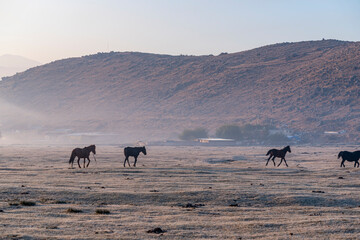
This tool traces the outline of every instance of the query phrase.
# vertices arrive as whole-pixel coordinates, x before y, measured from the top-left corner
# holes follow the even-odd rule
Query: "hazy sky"
[[[333,39],[356,41],[360,41],[360,0],[199,0],[0,0],[0,55],[7,54],[21,55],[44,63],[59,59],[110,51],[135,51],[156,53],[200,55],[209,54],[218,54],[222,52],[236,52],[274,43],[310,40]]]

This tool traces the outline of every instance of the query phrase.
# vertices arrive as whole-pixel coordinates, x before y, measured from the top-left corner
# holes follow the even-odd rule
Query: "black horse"
[[[287,146],[280,150],[276,149],[270,149],[265,156],[270,155],[267,161],[266,166],[267,166],[270,159],[271,157],[275,167],[275,163],[274,159],[277,157],[282,159],[278,165],[279,167],[283,160],[288,168],[287,162],[286,164],[285,156],[287,152],[291,152],[290,146]]]
[[[124,150],[125,159],[124,164],[124,168],[125,166],[126,161],[127,161],[130,168],[129,157],[132,156],[136,159],[135,160],[134,165],[132,166],[136,167],[136,165],[137,159],[141,151],[145,156],[147,154],[146,151],[145,147],[126,147]]]
[[[75,157],[78,157],[78,160],[77,160],[79,168],[81,168],[80,164],[79,162],[81,158],[84,158],[84,167],[85,169],[85,159],[88,159],[88,163],[86,166],[87,167],[88,167],[90,163],[90,159],[89,158],[90,152],[93,152],[95,161],[96,161],[95,155],[96,153],[96,146],[94,145],[89,146],[84,148],[77,148],[73,149],[69,162],[70,165],[71,163],[71,168],[73,168],[73,165]]]
[[[340,151],[338,155],[338,160],[341,156],[342,157],[342,161],[340,167],[345,167],[344,163],[346,160],[350,162],[354,162],[354,166],[355,168],[357,164],[358,169],[359,167],[360,151],[351,152],[345,151]]]

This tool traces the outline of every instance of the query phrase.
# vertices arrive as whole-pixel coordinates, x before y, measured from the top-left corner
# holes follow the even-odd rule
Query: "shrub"
[[[216,130],[216,136],[220,138],[224,138],[231,139],[239,140],[242,139],[242,134],[241,129],[239,126],[235,125],[224,125],[222,126]]]
[[[198,128],[194,129],[185,129],[179,137],[181,140],[185,140],[189,141],[190,140],[194,140],[198,138],[204,138],[208,137],[208,133],[206,129],[204,128]]]
[[[106,209],[96,209],[96,214],[110,214],[110,211]]]
[[[36,203],[31,201],[27,201],[23,200],[25,201],[20,201],[20,205],[25,206],[35,206],[36,204]]]
[[[267,125],[257,125],[247,124],[241,127],[241,129],[242,133],[244,138],[254,140],[265,140],[266,138],[269,134],[269,129],[271,129],[271,127]]]
[[[68,211],[66,212],[71,213],[80,213],[83,211],[79,209],[70,208],[66,210]]]

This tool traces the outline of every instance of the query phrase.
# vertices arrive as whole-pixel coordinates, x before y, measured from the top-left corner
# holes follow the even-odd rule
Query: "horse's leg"
[[[89,166],[90,162],[89,156],[88,158],[87,156],[88,161],[87,168]]]
[[[132,166],[136,167],[137,157],[138,156],[133,157],[135,158],[134,165]]]
[[[340,166],[341,168],[342,166],[345,167],[344,162],[346,161],[343,159]]]
[[[266,166],[267,166],[269,161],[272,156],[270,154],[270,156],[267,161]]]
[[[125,165],[127,160],[127,156],[124,161],[124,165],[123,163],[124,167],[127,167]]]
[[[274,164],[275,167],[276,165],[274,160],[276,157],[277,156],[273,156],[272,160]]]
[[[77,161],[79,168],[81,168],[80,163],[80,158],[79,156]]]
[[[128,165],[130,168],[131,166],[129,162],[129,157],[127,159]]]
[[[285,157],[283,158],[286,165],[288,168],[288,165],[285,159]]]
[[[281,160],[279,164],[278,163],[278,167],[279,167],[283,160],[283,158],[281,158]]]

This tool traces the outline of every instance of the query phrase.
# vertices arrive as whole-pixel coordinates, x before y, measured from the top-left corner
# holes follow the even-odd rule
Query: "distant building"
[[[218,145],[235,145],[236,143],[237,142],[233,139],[214,138],[200,138],[196,140],[201,143],[217,146]]]
[[[336,135],[340,133],[336,131],[325,131],[324,134],[332,135]]]
[[[270,129],[269,131],[269,135],[281,134],[287,136],[291,136],[291,131],[288,129]]]
[[[347,133],[346,132],[345,130],[340,130],[342,131],[324,131],[324,134],[329,135],[335,135]]]

